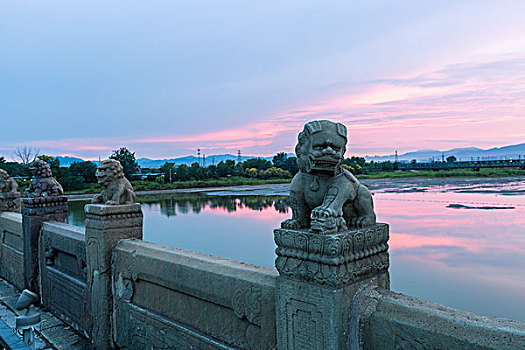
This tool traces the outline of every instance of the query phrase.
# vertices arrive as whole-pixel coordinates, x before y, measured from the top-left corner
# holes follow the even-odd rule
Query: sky
[[[349,133],[348,155],[384,155],[424,149],[446,150],[459,147],[492,148],[525,142],[525,1],[419,1],[372,0],[368,1],[329,0],[245,1],[159,1],[13,1],[5,0],[0,3],[0,154],[11,160],[17,147],[30,146],[47,155],[67,155],[90,159],[106,158],[115,149],[126,146],[139,157],[162,159],[195,154],[198,147],[206,155],[241,152],[245,155],[272,155],[278,152],[293,152],[298,133],[309,120],[326,119],[345,123]]]

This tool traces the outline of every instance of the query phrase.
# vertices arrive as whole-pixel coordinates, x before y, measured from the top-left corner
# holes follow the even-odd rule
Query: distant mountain
[[[158,159],[140,158],[136,160],[142,168],[160,168],[167,162],[173,163],[177,166],[182,164],[191,165],[192,163],[199,162],[202,166],[203,162],[202,156],[200,159],[195,156],[187,156],[183,157],[167,159]],[[231,160],[237,161],[239,160],[238,156],[230,154],[223,154],[219,155],[214,155],[206,156],[205,161],[205,167],[213,164],[217,164],[222,161]],[[262,158],[266,160],[272,161],[273,156],[268,157],[246,156],[241,156],[241,161],[254,158]],[[293,154],[288,154],[288,156],[296,156]]]
[[[60,162],[60,166],[68,167],[74,162],[82,162],[86,161],[80,158],[66,156],[66,157],[59,156],[55,158],[58,158]]]
[[[140,158],[136,160],[141,168],[160,168],[167,162],[173,163],[177,166],[182,164],[191,165],[192,163],[199,162],[203,165],[203,159],[201,156],[200,160],[195,156],[187,156],[183,157],[166,159],[160,159]],[[205,165],[207,166],[231,159],[237,162],[238,160],[238,156],[230,154],[222,154],[220,155],[216,155],[206,156],[205,161]],[[80,158],[65,156],[67,157],[58,156],[61,166],[69,167],[74,162],[82,162],[86,160]],[[262,158],[266,160],[272,161],[273,157],[241,156],[241,161],[254,158]],[[287,156],[296,156],[291,153]],[[98,161],[94,161],[95,164],[98,164]]]
[[[419,162],[426,162],[434,160],[438,161],[449,156],[454,156],[459,160],[484,159],[516,159],[520,158],[525,159],[525,143],[513,145],[502,147],[498,147],[485,150],[474,147],[462,148],[456,148],[445,151],[435,150],[421,150],[398,155],[399,161],[410,161],[415,159]],[[395,155],[389,155],[387,156],[366,156],[367,161],[371,161],[380,162],[389,160],[394,162],[395,158]]]

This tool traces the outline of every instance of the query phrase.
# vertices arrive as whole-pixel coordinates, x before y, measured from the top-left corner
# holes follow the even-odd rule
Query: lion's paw
[[[299,220],[291,219],[287,219],[281,223],[281,228],[288,229],[300,229],[305,227],[303,226]]]
[[[375,218],[374,216],[370,216],[364,215],[366,216],[361,216],[357,218],[355,222],[355,226],[361,228],[371,226],[375,224],[376,222]]]
[[[338,217],[342,215],[343,214],[337,212],[333,209],[329,207],[326,207],[320,206],[312,210],[312,219],[316,219],[334,217]]]

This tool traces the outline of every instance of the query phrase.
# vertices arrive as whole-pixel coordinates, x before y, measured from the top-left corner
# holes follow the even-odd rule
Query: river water
[[[525,321],[525,180],[513,178],[501,179],[444,179],[411,179],[363,180],[373,193],[378,221],[390,223],[391,290],[488,316],[495,316]],[[181,191],[170,195],[138,196],[144,212],[144,240],[225,257],[273,268],[275,256],[272,230],[291,214],[284,201],[289,184],[263,186]],[[70,201],[69,223],[83,227],[85,218],[83,210],[86,201]]]

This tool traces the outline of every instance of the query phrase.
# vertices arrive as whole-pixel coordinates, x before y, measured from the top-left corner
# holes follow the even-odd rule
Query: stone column
[[[40,294],[39,279],[39,259],[38,255],[39,247],[39,241],[41,228],[44,221],[55,221],[67,223],[68,219],[68,213],[67,198],[64,196],[43,196],[45,197],[27,198],[22,198],[23,205],[22,218],[23,237],[24,259],[24,273],[25,287],[35,293]]]
[[[90,291],[91,312],[93,320],[92,339],[96,349],[112,349],[111,328],[112,302],[111,273],[111,261],[113,248],[119,240],[130,238],[143,239],[143,214],[139,203],[124,205],[111,205],[91,204],[85,206],[86,218],[86,250],[88,287]]]
[[[349,345],[349,322],[352,299],[359,288],[364,284],[372,283],[389,290],[389,261],[388,248],[389,228],[387,224],[379,223],[370,227],[329,234],[315,233],[304,230],[278,229],[273,230],[277,247],[276,267],[280,274],[276,288],[277,348],[289,350],[330,349],[347,349]]]

